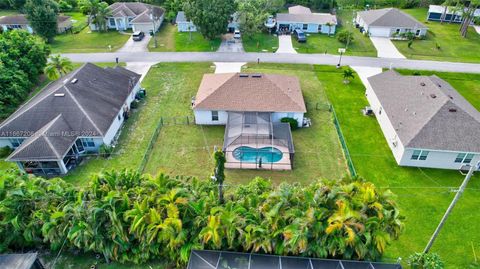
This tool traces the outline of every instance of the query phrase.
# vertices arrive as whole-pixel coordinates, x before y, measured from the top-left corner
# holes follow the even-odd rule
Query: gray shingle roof
[[[427,28],[426,26],[411,16],[395,8],[386,8],[382,9],[378,9],[358,12],[358,15],[362,18],[364,22],[370,26],[385,27],[396,27],[419,28]]]
[[[0,18],[0,24],[3,25],[14,25],[12,24],[21,25],[28,25],[29,23],[25,15],[21,14],[18,15],[4,16]],[[57,15],[57,23],[60,23],[70,19],[72,17],[68,16],[59,15],[58,17]]]
[[[180,11],[178,13],[177,12],[176,23],[187,22],[189,21],[187,19],[184,11]]]
[[[277,21],[279,24],[283,22],[305,23],[309,23],[322,24],[331,23],[335,25],[337,24],[337,20],[335,15],[330,14],[326,13],[313,13],[307,14],[309,13],[298,14],[282,13],[278,13],[276,17],[277,17]]]
[[[9,158],[13,160],[20,158],[24,159],[29,157],[38,159],[43,157],[49,159],[63,155],[77,137],[101,137],[105,135],[121,109],[126,99],[140,79],[140,75],[127,70],[121,67],[109,68],[103,68],[87,63],[77,70],[49,85],[37,95],[16,111],[0,125],[0,137],[28,137],[21,146],[15,150]],[[72,79],[77,79],[77,83],[72,83]],[[29,145],[28,150],[25,146]]]
[[[480,152],[480,143],[478,139],[480,135],[480,113],[448,83],[436,76],[403,76],[394,71],[388,71],[368,79],[382,107],[396,131],[399,139],[405,147],[438,150],[444,150],[460,152]]]
[[[31,269],[37,258],[37,253],[26,253],[24,254],[0,254],[0,268],[5,269]]]
[[[165,13],[164,9],[160,7],[148,4],[137,2],[116,2],[109,6],[109,10],[110,9],[113,17],[134,17],[131,23],[145,23],[152,22],[151,15],[154,17],[159,18]]]

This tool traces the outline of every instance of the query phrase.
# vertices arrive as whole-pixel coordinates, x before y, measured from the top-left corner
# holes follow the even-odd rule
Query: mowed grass
[[[153,36],[151,39],[148,46],[150,51],[155,52],[192,52],[213,51],[217,50],[221,42],[220,37],[213,40],[208,40],[203,37],[200,32],[178,32],[176,26],[168,23],[164,23],[161,28],[157,35],[157,46],[155,49],[155,42]]]
[[[348,86],[341,83],[342,71],[331,67],[323,67],[317,66],[316,71],[324,86],[330,100],[335,107],[344,135],[356,169],[360,176],[382,188],[391,190],[397,195],[397,199],[402,215],[406,216],[406,225],[404,234],[387,249],[385,260],[393,261],[400,257],[405,261],[410,254],[422,251],[455,194],[453,190],[459,187],[463,179],[458,171],[399,167],[396,163],[379,126],[375,118],[363,116],[360,110],[368,104],[365,94],[365,89],[359,79],[355,78]],[[433,247],[432,251],[439,253],[446,263],[446,268],[479,268],[473,266],[474,259],[473,246],[477,252],[480,248],[480,235],[477,222],[480,218],[478,206],[480,191],[480,178],[478,175],[473,178],[464,194],[453,211]],[[478,108],[480,104],[479,97],[474,94],[480,90],[480,75],[448,74],[436,73],[448,81]]]
[[[245,52],[274,52],[278,49],[279,43],[278,37],[275,35],[261,32],[263,33],[259,33],[249,36],[243,36],[242,41]]]
[[[66,33],[56,36],[54,41],[50,45],[53,53],[81,53],[104,52],[110,52],[121,48],[130,37],[130,35],[122,34],[116,31],[98,32],[100,31],[91,31],[89,27],[87,27],[77,34]]]
[[[2,9],[0,9],[0,17],[4,16],[15,15],[20,13],[16,10]]]
[[[353,33],[353,40],[349,45],[345,55],[362,56],[368,56],[375,57],[377,56],[377,52],[370,39],[359,32],[352,23],[352,18],[353,14],[351,10],[340,10],[337,15],[337,18],[342,25],[337,26],[335,35],[328,36],[327,34],[307,34],[307,42],[303,43],[299,43],[292,36],[293,46],[298,53],[318,53],[339,54],[337,49],[346,47],[347,46],[337,40],[337,36],[340,31],[347,29]]]
[[[290,65],[250,64],[242,71],[246,72],[287,74],[299,77],[306,102],[310,104],[306,116],[312,119],[313,127],[293,131],[293,138],[295,149],[295,167],[293,171],[244,170],[236,169],[226,170],[227,184],[233,185],[248,182],[256,176],[272,179],[276,184],[282,181],[308,183],[321,177],[337,179],[347,174],[346,165],[332,121],[332,115],[327,110],[316,110],[314,106],[317,102],[323,104],[327,102],[326,97],[322,84],[315,75],[311,65]],[[201,178],[209,178],[212,174],[214,164],[212,156],[215,147],[219,148],[223,147],[224,126],[199,126],[191,125],[167,125],[163,126],[149,159],[145,172],[153,174],[164,173],[179,175],[195,176]],[[185,121],[186,115],[193,119],[193,113],[190,107],[191,98],[196,94],[204,69],[193,70],[188,68],[188,73],[174,65],[160,64],[157,68],[152,69],[146,80],[153,85],[157,85],[162,92],[162,98],[158,104],[160,114],[171,122],[171,117],[177,117],[178,122]],[[190,64],[192,69],[197,64]]]
[[[393,41],[398,50],[408,58],[414,59],[429,60],[451,61],[458,62],[480,62],[480,35],[470,26],[468,30],[467,38],[463,38],[459,33],[460,24],[456,23],[451,24],[447,22],[441,24],[440,22],[426,21],[427,13],[427,9],[423,8],[407,9],[403,11],[413,16],[418,20],[426,25],[429,29],[427,36],[425,40],[415,40],[409,49],[407,41]],[[437,45],[441,47],[437,50]]]

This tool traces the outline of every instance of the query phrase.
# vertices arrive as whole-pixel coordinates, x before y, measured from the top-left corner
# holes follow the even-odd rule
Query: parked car
[[[239,30],[235,30],[234,32],[234,36],[232,36],[236,39],[240,39],[241,38],[241,34]]]
[[[302,43],[307,41],[307,39],[305,33],[300,29],[295,29],[293,32],[293,36],[295,37],[298,42]]]
[[[133,36],[133,41],[139,41],[143,40],[144,36],[145,38],[145,33],[141,31],[136,31],[138,32],[134,32],[132,36]]]

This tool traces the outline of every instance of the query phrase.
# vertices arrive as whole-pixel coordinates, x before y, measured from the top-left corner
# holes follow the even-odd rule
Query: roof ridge
[[[68,88],[65,85],[66,92],[70,95],[72,99],[78,107],[87,118],[88,120],[102,136],[104,135],[100,130],[99,128],[91,118],[78,101]]]
[[[200,102],[195,104],[195,106],[197,106],[202,103],[204,102],[212,96],[212,94],[222,87],[226,83],[236,75],[241,73],[240,72],[237,72],[233,73],[223,73],[219,74],[211,73],[204,74],[204,76],[207,75],[227,75],[232,75],[222,83],[214,90],[205,98],[201,101]],[[203,77],[202,80],[203,82]]]

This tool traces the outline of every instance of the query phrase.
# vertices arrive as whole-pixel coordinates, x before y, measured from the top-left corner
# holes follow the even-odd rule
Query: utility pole
[[[154,48],[157,48],[158,47],[156,35],[156,27],[155,22],[157,18],[158,20],[158,18],[154,16],[154,9],[152,8],[150,9],[151,13],[151,17],[153,26],[152,34],[153,32],[154,44]]]
[[[475,170],[480,169],[480,162],[479,162],[475,165],[471,166],[464,180],[458,190],[455,196],[441,220],[439,224],[433,234],[424,250],[424,254],[428,253],[437,237],[439,233],[457,202],[463,193]]]

